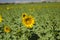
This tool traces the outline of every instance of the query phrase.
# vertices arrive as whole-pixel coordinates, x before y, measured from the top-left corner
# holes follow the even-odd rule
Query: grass
[[[26,4],[7,4],[3,5],[5,4],[1,5],[0,6],[0,15],[2,16],[3,20],[0,24],[0,40],[60,40],[60,3],[35,3],[31,4],[33,3],[29,4],[30,3]],[[22,19],[21,21],[22,17],[22,13],[24,13],[24,12],[28,14],[28,15],[32,15],[35,19],[35,23],[32,29],[29,29],[25,27],[22,23]],[[5,30],[3,30],[5,25],[9,26],[11,28],[11,32],[7,33],[3,31]]]

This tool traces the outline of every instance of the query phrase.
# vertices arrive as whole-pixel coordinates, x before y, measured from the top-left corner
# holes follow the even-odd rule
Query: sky
[[[4,2],[2,3],[7,2],[40,2],[42,0],[0,0],[0,3]]]
[[[0,3],[6,3],[6,2],[10,3],[14,2],[15,3],[19,3],[24,2],[22,3],[27,2],[38,2],[45,1],[49,2],[47,1],[53,2],[58,1],[56,2],[60,2],[60,0],[0,0]]]

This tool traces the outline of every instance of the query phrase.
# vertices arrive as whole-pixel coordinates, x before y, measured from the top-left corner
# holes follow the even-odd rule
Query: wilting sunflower
[[[11,27],[5,26],[4,28],[4,32],[9,33],[11,31],[10,28]]]
[[[0,22],[2,22],[2,19],[3,21],[1,14],[0,16]]]
[[[22,21],[24,25],[28,28],[32,28],[32,27],[34,23],[34,18],[31,16],[27,16],[24,18],[22,18]]]

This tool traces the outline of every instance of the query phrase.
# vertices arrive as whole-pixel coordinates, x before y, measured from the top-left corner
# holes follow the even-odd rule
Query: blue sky
[[[0,4],[2,2],[36,2],[36,1],[40,2],[42,0],[0,0]]]

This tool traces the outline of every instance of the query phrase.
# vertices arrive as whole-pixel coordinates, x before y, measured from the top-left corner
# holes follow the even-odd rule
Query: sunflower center
[[[22,16],[25,17],[25,15]]]
[[[29,21],[30,19],[31,18],[27,18],[26,21]]]
[[[27,24],[30,24],[31,22],[31,18],[28,18],[25,20]]]
[[[6,28],[6,30],[9,30],[9,28]]]

